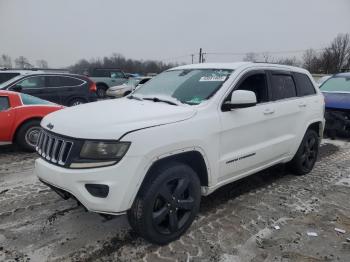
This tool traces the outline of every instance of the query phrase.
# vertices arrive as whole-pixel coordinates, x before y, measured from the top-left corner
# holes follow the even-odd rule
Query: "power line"
[[[203,52],[203,51],[199,53],[199,59],[200,63],[205,61],[204,56],[204,55],[208,55],[229,56],[243,56],[250,53],[253,53],[257,55],[272,54],[285,54],[302,53],[308,50],[309,49],[300,49],[298,50],[292,50],[274,51],[270,51],[250,52]],[[197,55],[193,53],[192,54],[188,54],[174,57],[170,57],[162,59],[160,60],[162,61],[166,61],[177,60],[182,58],[186,58],[190,59],[193,64],[194,59],[198,54]],[[317,49],[312,49],[315,51],[322,51],[326,49],[324,48],[321,48]]]

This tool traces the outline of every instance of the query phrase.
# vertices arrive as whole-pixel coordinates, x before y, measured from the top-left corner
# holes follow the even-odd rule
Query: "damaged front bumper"
[[[346,136],[346,137],[350,137],[350,110],[330,109],[326,108],[325,115],[326,122],[325,129],[329,136],[334,137],[337,135]]]

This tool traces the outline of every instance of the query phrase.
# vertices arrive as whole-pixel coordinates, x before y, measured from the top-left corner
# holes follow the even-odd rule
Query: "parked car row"
[[[129,96],[116,100],[108,100],[64,109],[60,106],[23,93],[36,87],[26,89],[22,83],[34,84],[31,78],[42,77],[44,82],[49,82],[49,77],[72,78],[89,83],[86,88],[91,93],[91,84],[85,77],[68,74],[19,73],[11,78],[5,77],[4,88],[23,92],[0,91],[0,130],[6,130],[0,134],[1,143],[16,143],[27,150],[36,149],[40,157],[36,162],[35,171],[40,180],[65,199],[74,198],[89,210],[101,214],[118,215],[127,213],[130,224],[136,232],[153,243],[164,244],[179,238],[190,226],[198,212],[202,195],[209,195],[221,186],[280,163],[285,163],[296,175],[304,175],[312,171],[317,158],[319,146],[327,118],[326,129],[350,132],[350,73],[336,74],[325,81],[319,89],[312,77],[306,70],[288,66],[247,62],[243,63],[203,64],[182,66],[167,70],[150,81],[150,77],[133,77],[120,85],[108,87],[106,96],[117,97]],[[114,112],[129,112],[116,117]]]
[[[46,115],[53,112],[64,108],[64,107],[26,94],[0,90],[0,145],[10,144],[14,143],[21,147],[22,149],[32,151],[34,150],[37,143],[38,137],[41,129],[40,122]]]
[[[350,72],[348,73],[342,73],[336,74],[329,78],[320,86],[320,90],[321,90],[325,98],[325,103],[326,107],[325,110],[326,128],[325,130],[326,134],[332,138],[334,138],[339,135],[341,136],[350,137]]]
[[[14,71],[8,70],[6,71],[0,71],[0,78],[4,79],[9,78],[8,80],[0,84],[0,90],[6,90],[19,92],[31,95],[48,101],[67,106],[73,106],[84,103],[97,101],[96,90],[96,84],[87,77],[80,75],[64,73],[51,73],[40,71],[33,71],[29,70],[19,71]]]

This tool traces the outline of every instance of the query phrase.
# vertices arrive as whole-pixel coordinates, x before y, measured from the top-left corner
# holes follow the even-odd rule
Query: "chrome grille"
[[[48,161],[61,166],[65,165],[68,158],[71,150],[73,146],[73,142],[57,136],[42,130],[39,136],[39,138],[37,143],[36,150],[41,157]]]

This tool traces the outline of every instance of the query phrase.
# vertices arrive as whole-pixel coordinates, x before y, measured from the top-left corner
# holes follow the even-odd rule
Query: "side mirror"
[[[11,90],[17,92],[21,92],[22,90],[22,86],[20,85],[16,85],[12,87],[11,86]]]
[[[257,102],[256,96],[254,92],[245,90],[237,90],[233,92],[231,96],[231,100],[224,103],[222,107],[223,111],[229,111],[233,109],[240,108],[245,108],[254,106],[258,103]]]

